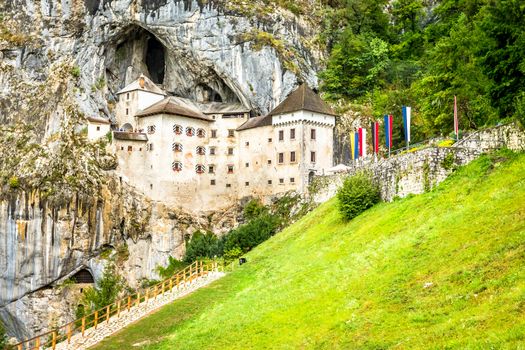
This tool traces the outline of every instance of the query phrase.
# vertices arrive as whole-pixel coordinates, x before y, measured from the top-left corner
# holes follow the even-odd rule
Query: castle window
[[[129,114],[129,110],[130,109],[126,108],[126,116],[130,115]]]
[[[234,137],[234,129],[229,129],[228,132],[228,137]]]
[[[272,138],[268,138],[268,143],[272,143]]]
[[[153,151],[153,143],[150,143],[146,145],[146,150],[149,151]]]
[[[187,127],[186,130],[186,135],[191,137],[192,136],[196,135],[195,134],[195,129],[192,127]]]
[[[247,142],[246,141],[245,146],[249,146],[249,142]]]
[[[142,151],[142,148],[139,148],[139,151]]]
[[[283,141],[284,139],[284,131],[282,130],[280,130],[278,136],[279,134],[279,141]]]
[[[182,169],[182,163],[178,161],[174,161],[172,164],[172,170],[176,172],[180,172]]]
[[[234,153],[234,149],[231,147],[229,147],[228,150],[228,155],[233,155]]]
[[[231,184],[226,184],[226,187],[229,188],[231,187]]]
[[[128,146],[127,149],[128,152],[131,152],[133,150],[132,147],[133,146]]]
[[[284,184],[284,178],[280,178],[279,181],[280,184]]]
[[[216,172],[215,171],[214,165],[209,165],[208,169],[208,173],[212,174]]]
[[[311,154],[311,162],[314,163],[316,162],[316,152],[312,152],[314,151],[310,152]]]
[[[124,150],[124,147],[122,145],[120,149],[123,150]]]
[[[203,174],[205,172],[206,168],[205,166],[201,164],[197,164],[195,167],[195,169],[196,173],[201,174]]]
[[[201,146],[197,146],[196,149],[196,153],[199,155],[205,155],[206,151],[205,147]]]
[[[316,138],[316,129],[311,129],[311,140],[315,140]]]
[[[271,185],[272,184],[272,180],[268,180],[268,185]]]
[[[234,170],[234,166],[232,165],[228,165],[228,169],[227,173],[229,174],[233,174]]]
[[[216,153],[216,149],[215,147],[211,147],[209,148],[210,154],[211,155],[215,155]]]
[[[213,178],[210,182],[210,183],[212,186],[216,185],[216,180],[214,179]]]
[[[100,126],[97,126],[96,129],[98,131],[100,131]]]
[[[284,162],[284,153],[278,153],[278,162],[279,164],[283,164]]]
[[[200,128],[198,129],[197,130],[197,137],[202,138],[204,138],[206,133],[205,134],[205,130]]]
[[[245,186],[249,186],[249,182],[245,182]]]
[[[291,128],[293,129],[290,129],[290,139],[293,140],[295,139],[295,128]]]
[[[174,126],[173,124],[173,132],[177,135],[178,135],[182,134],[183,130],[183,127],[180,125],[175,124]]]
[[[217,130],[211,130],[211,138],[217,138]]]
[[[290,183],[295,183],[295,178],[291,177],[293,178],[290,178]]]
[[[156,126],[155,125],[151,125],[147,127],[147,133],[150,134],[154,134],[156,130]]]
[[[249,167],[249,163],[245,163],[245,167]]]
[[[172,146],[172,150],[175,152],[181,152],[183,151],[183,147],[182,144],[178,143],[173,143]]]
[[[127,93],[127,100],[131,99],[130,98],[130,93]]]
[[[272,164],[272,160],[270,159],[268,159],[267,163],[269,164],[267,165],[271,165]]]
[[[297,152],[294,151],[290,152],[290,162],[296,162],[296,153]]]

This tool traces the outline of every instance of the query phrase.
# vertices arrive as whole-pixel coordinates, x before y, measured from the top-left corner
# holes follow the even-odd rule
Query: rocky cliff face
[[[62,65],[61,81],[76,81],[66,89],[81,115],[102,115],[111,118],[117,91],[143,72],[173,94],[198,100],[239,101],[261,113],[269,111],[301,81],[317,86],[316,73],[320,52],[311,44],[315,33],[306,21],[278,8],[254,3],[249,5],[235,1],[149,0],[6,0],[0,4],[0,124],[5,125],[32,125],[35,139],[53,138],[61,128],[63,116],[70,111],[60,84],[55,84],[56,67]],[[51,318],[41,319],[55,302],[41,302],[61,294],[42,290],[82,266],[88,267],[96,278],[105,263],[97,257],[104,250],[113,249],[124,254],[120,267],[131,286],[135,286],[142,277],[154,277],[154,266],[165,263],[169,255],[180,257],[184,249],[184,239],[198,229],[208,229],[222,233],[237,224],[238,207],[219,213],[205,212],[191,215],[149,200],[118,180],[110,169],[96,175],[103,186],[90,198],[73,196],[54,204],[46,200],[53,188],[41,192],[34,187],[18,188],[18,178],[10,178],[11,189],[0,197],[0,318],[7,324],[9,333],[20,338],[30,336],[52,326]],[[47,167],[30,161],[33,150],[24,150],[27,160],[18,154],[16,138],[4,137],[3,141],[13,142],[13,157],[19,156],[31,167]]]

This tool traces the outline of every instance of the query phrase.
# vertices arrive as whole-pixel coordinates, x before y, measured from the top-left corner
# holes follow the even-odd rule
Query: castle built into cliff
[[[239,103],[226,103],[215,101],[198,102],[169,95],[146,77],[142,75],[135,81],[119,91],[116,112],[117,129],[113,131],[114,146],[119,160],[118,171],[121,177],[153,199],[188,209],[211,210],[229,207],[245,197],[252,196],[264,199],[292,190],[304,194],[314,175],[322,174],[333,165],[333,132],[336,114],[306,84],[302,84],[266,116],[251,117],[252,111]],[[109,126],[98,127],[90,134],[99,137],[109,130]]]

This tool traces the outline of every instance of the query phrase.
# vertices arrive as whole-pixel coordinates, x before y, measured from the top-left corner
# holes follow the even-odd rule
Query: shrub
[[[243,255],[244,253],[241,248],[240,248],[236,246],[237,247],[235,247],[224,252],[223,258],[225,263],[227,264],[237,259]]]
[[[455,140],[451,139],[447,139],[438,143],[437,147],[447,148],[453,146],[455,142]]]
[[[374,183],[369,175],[362,173],[348,178],[344,181],[343,185],[337,193],[337,197],[339,205],[339,210],[345,220],[350,220],[371,207],[380,201],[380,191],[378,186]]]
[[[244,217],[246,220],[248,222],[264,214],[268,214],[268,208],[262,204],[259,200],[255,199],[250,200],[245,206],[243,211]]]
[[[82,313],[89,313],[115,302],[118,295],[124,288],[124,281],[122,277],[116,273],[114,264],[108,263],[106,266],[102,277],[94,288],[92,287],[85,290],[81,300],[82,304],[87,306],[87,311],[83,305],[81,310],[77,308],[77,316],[83,317]]]
[[[158,272],[160,277],[164,279],[166,279],[172,277],[176,273],[184,268],[188,265],[184,262],[178,260],[169,255],[168,261],[168,265],[166,267],[160,266],[160,265],[156,267],[157,272]]]
[[[223,238],[224,244],[224,251],[230,251],[236,248],[240,248],[244,252],[248,252],[256,246],[271,237],[275,232],[279,224],[279,220],[276,216],[267,214],[259,217],[251,221],[247,224],[241,226],[236,229],[231,231]]]
[[[7,346],[8,338],[3,324],[0,321],[0,349],[7,349]]]
[[[200,257],[206,257],[211,258],[222,255],[222,246],[221,242],[217,237],[217,236],[210,232],[204,233],[200,231],[196,231],[191,238],[187,243],[186,247],[186,251],[184,259],[184,262],[190,263],[196,260]]]

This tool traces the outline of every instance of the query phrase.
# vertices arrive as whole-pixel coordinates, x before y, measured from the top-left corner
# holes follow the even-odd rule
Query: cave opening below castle
[[[153,82],[157,84],[164,84],[165,68],[165,49],[163,45],[154,37],[150,37],[147,42],[146,52],[145,57],[145,62],[150,76]]]

